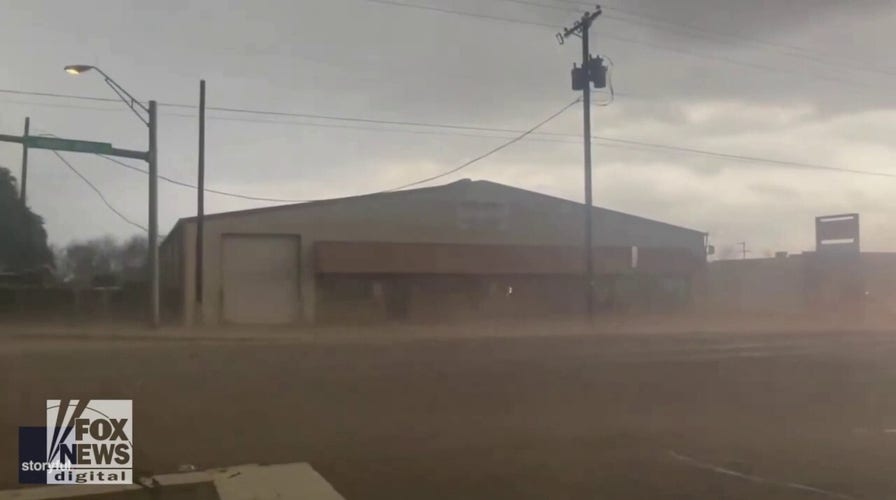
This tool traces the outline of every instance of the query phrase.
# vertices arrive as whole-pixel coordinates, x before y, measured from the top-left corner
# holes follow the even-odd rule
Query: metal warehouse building
[[[196,323],[200,314],[204,324],[282,324],[324,322],[565,314],[583,310],[583,207],[579,203],[491,182],[464,180],[441,186],[215,214],[205,217],[203,293],[201,309],[195,302],[196,218],[180,219],[160,247],[164,315],[169,321]],[[705,233],[595,206],[593,218],[596,306],[607,309],[672,308],[689,305],[695,279],[705,267]]]

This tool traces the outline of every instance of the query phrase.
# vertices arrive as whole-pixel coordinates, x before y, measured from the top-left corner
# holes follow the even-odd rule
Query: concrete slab
[[[85,484],[81,485],[69,485],[30,487],[13,490],[0,491],[0,500],[45,500],[61,498],[73,498],[120,495],[126,496],[130,492],[139,492],[142,488],[137,485],[104,485]]]
[[[257,500],[292,498],[301,498],[307,500],[345,500],[334,488],[307,463],[293,463],[289,464],[265,465],[253,464],[195,472],[158,475],[153,477],[151,482],[160,489],[150,489],[135,485],[68,485],[37,487],[0,491],[0,500],[44,500],[64,498],[74,498],[82,500],[100,500],[111,499],[124,500],[150,498],[158,499]]]
[[[214,483],[222,500],[261,500],[291,498],[298,498],[312,500],[344,500],[332,486],[307,463],[293,463],[267,466],[249,465],[229,468],[213,473]]]

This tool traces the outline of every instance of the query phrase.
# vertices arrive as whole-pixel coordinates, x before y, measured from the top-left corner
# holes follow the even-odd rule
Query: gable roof
[[[254,214],[309,207],[316,207],[339,203],[367,200],[392,199],[405,197],[411,194],[452,190],[460,188],[469,188],[473,186],[479,186],[512,191],[530,196],[537,197],[575,206],[584,206],[580,202],[495,182],[484,180],[461,179],[457,181],[441,185],[397,191],[383,191],[346,197],[332,198],[265,207],[247,209],[209,214],[204,215],[206,220],[232,216]],[[672,228],[702,234],[707,234],[704,232],[606,208],[594,206],[595,210],[659,224]],[[183,223],[196,221],[196,216],[182,217],[177,221],[162,243],[163,246],[172,235],[176,233]]]
[[[530,196],[537,197],[578,207],[584,206],[584,203],[571,200],[564,198],[526,189],[485,180],[470,181],[468,178],[463,180],[475,184],[502,189],[512,190]],[[703,235],[709,234],[705,232],[645,217],[594,205],[593,210],[607,213],[653,223],[680,230],[687,231]]]

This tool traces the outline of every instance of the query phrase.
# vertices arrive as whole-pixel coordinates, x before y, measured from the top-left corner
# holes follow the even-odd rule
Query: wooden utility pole
[[[148,115],[149,143],[147,155],[149,180],[148,193],[149,206],[148,223],[148,261],[150,284],[150,322],[152,327],[157,328],[160,324],[160,288],[158,240],[158,182],[157,107],[156,101],[152,100],[148,104]]]
[[[20,182],[20,200],[24,208],[27,207],[27,187],[28,165],[28,147],[26,142],[23,142],[21,171]],[[30,131],[30,117],[26,117],[25,120],[23,138],[27,141]]]
[[[194,322],[198,324],[202,323],[203,281],[204,226],[204,192],[205,170],[205,121],[206,99],[206,83],[204,79],[200,81],[199,112],[199,129],[198,162],[197,203],[197,213],[195,257],[195,292],[196,310],[194,314]]]
[[[597,89],[605,86],[606,75],[601,58],[591,58],[589,43],[589,31],[592,23],[601,13],[601,7],[597,5],[594,12],[587,12],[571,27],[557,34],[557,39],[562,45],[569,36],[579,36],[582,41],[582,68],[574,67],[572,73],[572,89],[582,91],[583,114],[584,164],[584,237],[584,297],[587,319],[592,321],[594,313],[594,295],[593,248],[593,201],[590,110],[591,106],[591,87],[593,83]]]

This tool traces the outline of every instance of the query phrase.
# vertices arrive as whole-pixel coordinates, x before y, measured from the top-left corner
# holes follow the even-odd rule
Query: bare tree
[[[717,253],[718,260],[730,260],[736,258],[737,254],[737,248],[732,245],[722,245]]]
[[[66,282],[79,286],[102,285],[118,285],[143,279],[145,273],[147,241],[145,236],[134,236],[120,243],[112,236],[108,236],[70,243],[63,249],[57,249],[58,270],[61,278]]]

